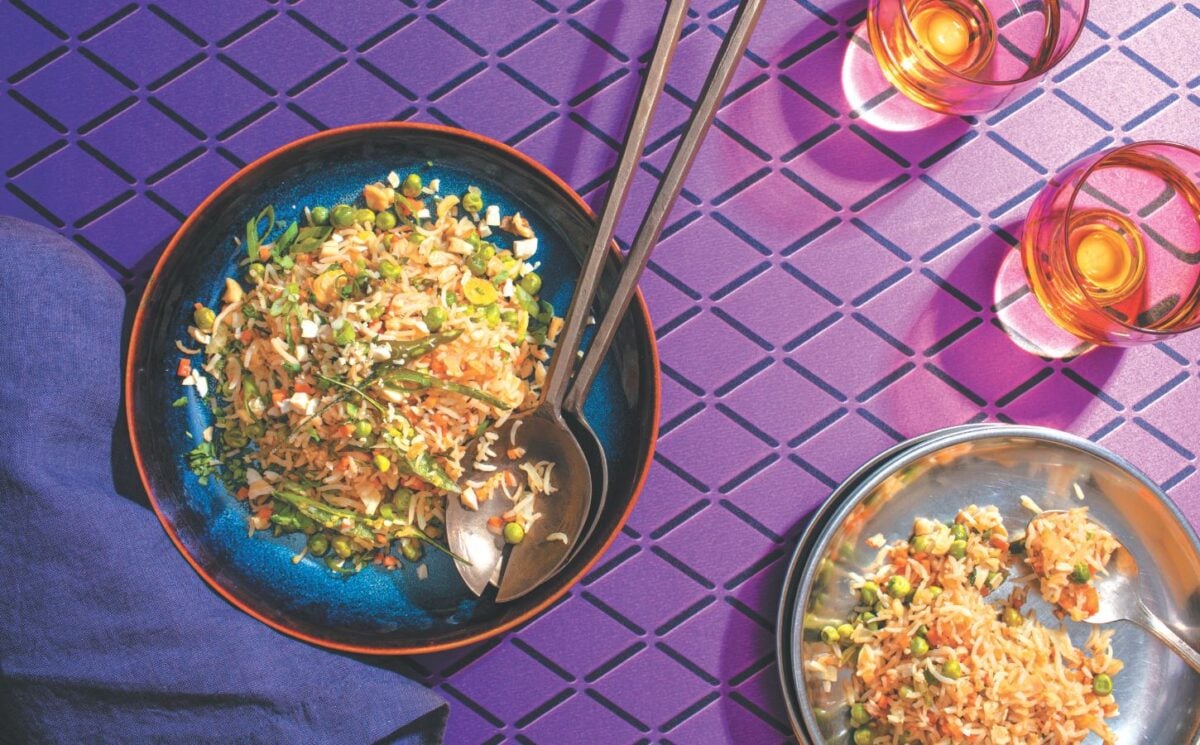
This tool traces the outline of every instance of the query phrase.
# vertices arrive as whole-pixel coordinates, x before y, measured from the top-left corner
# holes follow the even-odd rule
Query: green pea
[[[531,295],[536,295],[540,290],[542,286],[542,278],[535,272],[530,272],[521,278],[520,284],[523,289]]]
[[[887,587],[888,594],[892,597],[902,599],[907,598],[912,590],[911,584],[907,578],[897,575],[893,575],[889,580]]]
[[[256,283],[261,282],[265,272],[265,268],[264,264],[257,262],[253,262],[247,268],[247,277]]]
[[[481,243],[478,252],[485,260],[490,261],[496,254],[496,250],[494,245],[490,243]]]
[[[448,312],[444,307],[438,306],[433,306],[426,310],[424,317],[424,321],[430,333],[439,331],[448,319]]]
[[[324,556],[329,549],[330,545],[328,538],[322,534],[318,533],[309,537],[307,544],[309,552],[318,557]]]
[[[943,676],[955,680],[960,679],[963,675],[961,664],[955,659],[949,659],[943,665],[942,672]]]
[[[1080,584],[1085,584],[1091,580],[1091,573],[1089,568],[1086,563],[1080,562],[1074,565],[1070,578],[1073,583]]]
[[[312,224],[316,226],[322,226],[328,223],[330,216],[330,212],[328,208],[324,206],[317,206],[311,208],[309,211],[309,216]]]
[[[931,547],[932,541],[930,537],[925,535],[921,535],[913,538],[910,544],[910,547],[913,552],[917,554],[927,553]]]
[[[402,555],[411,562],[419,561],[423,555],[423,548],[419,539],[410,537],[401,539],[400,544]]]
[[[872,718],[863,704],[858,703],[851,705],[850,712],[850,721],[856,727],[862,727],[870,723]]]
[[[874,739],[874,732],[869,728],[862,728],[855,731],[853,738],[854,745],[871,745]]]
[[[373,426],[369,421],[361,420],[355,424],[355,434],[360,438],[366,438],[373,432]]]
[[[1012,606],[1008,606],[1003,610],[1002,619],[1005,624],[1010,627],[1015,628],[1019,627],[1023,625],[1024,619],[1020,612]]]
[[[212,309],[204,306],[200,306],[194,310],[193,318],[196,327],[202,331],[210,331],[213,327],[215,322],[216,314]]]
[[[396,263],[385,259],[379,264],[379,273],[386,279],[396,279],[400,277],[402,273],[402,266]]]
[[[462,198],[461,204],[464,210],[471,213],[477,213],[483,209],[483,201],[480,193],[472,191],[468,191]]]
[[[519,523],[513,522],[509,522],[504,526],[503,533],[505,542],[512,545],[516,545],[521,543],[525,536],[525,529]]]
[[[351,556],[353,552],[353,545],[351,541],[347,536],[339,535],[334,537],[331,543],[333,549],[336,555],[341,558],[347,558]]]
[[[334,331],[334,341],[339,345],[344,346],[354,341],[355,337],[355,331],[351,323],[343,321],[342,325]]]
[[[378,507],[378,514],[385,520],[395,520],[396,516],[394,508],[389,503],[381,503]]]
[[[401,487],[395,491],[392,498],[392,502],[396,510],[401,513],[407,515],[412,500],[415,495],[411,489]]]
[[[848,623],[843,623],[836,628],[840,638],[850,641],[854,631],[854,627]]]
[[[943,589],[939,586],[930,586],[926,589],[928,590],[931,601],[943,593]]]
[[[363,225],[372,224],[374,223],[376,216],[372,210],[365,208],[356,210],[354,218],[355,222]]]
[[[966,554],[967,544],[965,540],[954,540],[949,547],[949,555],[958,559],[963,559]]]
[[[1093,680],[1093,691],[1098,695],[1103,696],[1107,696],[1111,694],[1113,689],[1113,683],[1111,677],[1106,674],[1098,674]]]
[[[353,225],[355,218],[355,209],[345,204],[339,204],[334,207],[330,214],[330,220],[333,227],[339,229],[347,228]]]
[[[491,304],[484,308],[484,318],[488,328],[495,328],[499,325],[501,318],[499,307],[495,304]]]
[[[858,617],[861,623],[871,630],[878,630],[881,623],[874,612],[870,611],[865,611]]]
[[[823,642],[830,644],[836,644],[840,639],[840,635],[835,627],[826,625],[820,630],[820,637]]]
[[[928,626],[922,623],[915,631],[916,636],[927,639],[927,637],[929,630]]]
[[[910,643],[910,650],[913,655],[919,657],[928,653],[929,649],[929,644],[927,640],[920,636],[914,636]]]
[[[954,538],[957,540],[965,541],[968,536],[968,532],[965,526],[961,524],[956,523],[951,526],[951,532]]]
[[[484,276],[487,272],[488,260],[483,257],[480,252],[476,252],[467,257],[466,261],[466,265],[471,274],[478,277]]]
[[[386,210],[375,213],[374,220],[376,228],[383,231],[391,230],[396,227],[397,221],[395,215],[391,212]]]
[[[862,585],[859,591],[862,603],[869,605],[874,605],[878,600],[878,587],[875,582],[868,581]]]
[[[402,184],[401,190],[404,196],[411,198],[416,198],[420,196],[423,186],[422,180],[419,174],[413,173],[409,173]]]
[[[517,311],[507,310],[501,312],[501,321],[512,327],[517,327],[519,322],[519,317]]]
[[[360,410],[359,406],[353,402],[348,401],[344,403],[344,408],[347,416],[352,418],[357,416]]]

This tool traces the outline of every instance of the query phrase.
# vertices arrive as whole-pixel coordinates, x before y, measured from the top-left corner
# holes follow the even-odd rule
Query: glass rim
[[[1076,206],[1076,200],[1088,180],[1103,164],[1114,156],[1123,153],[1153,147],[1164,147],[1184,152],[1200,159],[1200,150],[1184,144],[1162,140],[1144,140],[1125,144],[1101,152],[1075,175],[1070,167],[1063,175],[1068,175],[1074,182],[1064,210],[1064,217],[1056,228],[1056,237],[1061,241],[1065,251],[1069,252],[1069,225]],[[1108,316],[1113,323],[1121,328],[1135,333],[1167,338],[1192,330],[1200,326],[1200,320],[1185,327],[1166,330],[1151,329]],[[1103,313],[1103,308],[1083,288],[1083,277],[1073,262],[1066,261],[1075,290],[1078,290],[1090,309]],[[1189,174],[1189,178],[1196,184],[1197,179]]]
[[[1030,69],[1022,77],[1006,80],[988,80],[963,74],[938,60],[920,41],[909,14],[908,3],[903,0],[896,0],[900,6],[901,15],[906,29],[922,51],[939,70],[957,79],[976,85],[992,87],[1011,87],[1023,84],[1045,75],[1067,56],[1078,42],[1085,27],[1090,6],[1090,0],[1078,0],[1081,4],[1080,20],[1073,37],[1059,54],[1052,58],[1044,68],[1036,72]]]

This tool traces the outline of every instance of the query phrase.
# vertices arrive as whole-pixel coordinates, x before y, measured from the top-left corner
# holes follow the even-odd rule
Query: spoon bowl
[[[1200,674],[1200,653],[1186,642],[1151,611],[1147,607],[1142,599],[1139,567],[1136,558],[1124,545],[1119,545],[1113,553],[1106,567],[1107,572],[1096,577],[1092,581],[1099,598],[1099,610],[1082,621],[1094,625],[1099,625],[1122,621],[1127,621],[1137,624],[1155,636]],[[1064,510],[1047,510],[1034,516],[1026,526],[1026,532],[1035,521],[1051,515],[1064,513]]]

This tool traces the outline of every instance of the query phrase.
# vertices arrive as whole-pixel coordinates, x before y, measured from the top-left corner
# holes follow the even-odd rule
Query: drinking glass
[[[1128,345],[1155,341],[1198,327],[1200,318],[1200,150],[1165,142],[1141,142],[1104,151],[1080,160],[1055,176],[1034,201],[1024,227],[1020,248],[1026,276],[1041,306],[1056,324],[1077,337],[1097,344]]]
[[[992,110],[1021,94],[1067,55],[1083,28],[1089,0],[883,0],[869,0],[867,25],[871,46],[885,76],[899,90],[918,104],[942,113],[958,115],[975,114]]]

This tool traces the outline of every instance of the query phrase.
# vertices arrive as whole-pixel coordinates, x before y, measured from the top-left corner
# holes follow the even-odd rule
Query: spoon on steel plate
[[[741,5],[706,80],[680,142],[672,156],[656,191],[650,208],[643,218],[624,263],[617,287],[595,332],[586,355],[577,369],[569,392],[563,406],[567,418],[592,466],[593,498],[584,531],[571,549],[568,563],[583,549],[597,526],[605,504],[608,487],[607,463],[600,440],[586,419],[583,408],[592,384],[614,339],[629,304],[637,292],[638,282],[695,158],[719,107],[747,44],[762,7],[762,0],[752,0]]]
[[[522,462],[548,461],[555,464],[553,473],[556,489],[552,504],[541,505],[542,517],[529,527],[520,543],[506,552],[501,540],[488,529],[488,519],[500,516],[514,506],[502,494],[494,494],[472,511],[452,496],[448,499],[446,511],[447,540],[450,549],[470,562],[456,561],[460,576],[477,596],[499,575],[497,602],[514,600],[537,586],[560,566],[581,534],[594,493],[589,459],[596,463],[597,453],[586,453],[564,419],[562,408],[594,296],[610,246],[620,211],[628,194],[647,135],[651,117],[661,97],[667,70],[677,45],[687,11],[688,0],[671,0],[663,21],[593,244],[588,252],[549,365],[537,408],[511,417],[496,430],[498,451],[485,468],[465,475],[464,482],[484,481],[498,470],[515,470],[517,464],[507,457],[510,448],[523,447]],[[560,533],[567,536],[568,542],[546,541],[546,537]]]
[[[1099,611],[1083,621],[1095,625],[1105,624],[1123,620],[1135,623],[1156,637],[1197,672],[1200,672],[1200,653],[1185,641],[1150,610],[1141,599],[1139,568],[1135,557],[1121,544],[1113,553],[1108,566],[1108,573],[1093,580],[1099,599]],[[1030,525],[1045,516],[1064,513],[1064,510],[1047,510],[1035,516],[1029,521]]]

